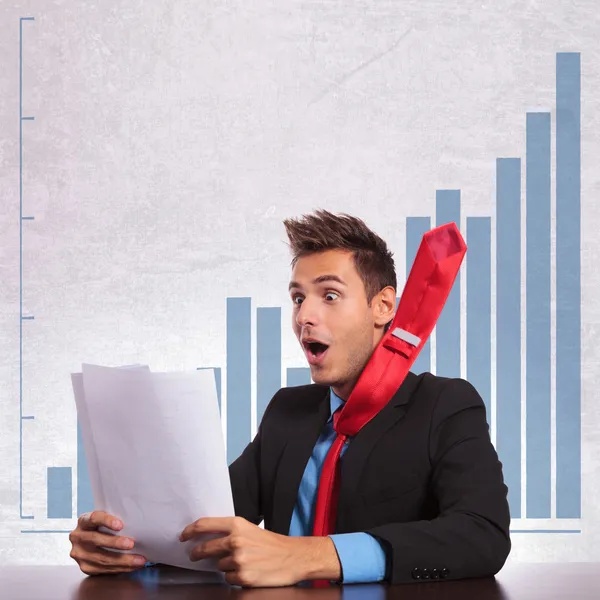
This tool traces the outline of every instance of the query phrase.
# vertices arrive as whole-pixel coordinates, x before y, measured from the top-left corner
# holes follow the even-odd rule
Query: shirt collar
[[[330,414],[329,418],[327,422],[329,423],[332,419],[333,413],[341,406],[346,402],[334,393],[333,388],[330,388]]]

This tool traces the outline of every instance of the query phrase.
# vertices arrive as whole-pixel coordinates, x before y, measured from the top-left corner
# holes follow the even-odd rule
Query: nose
[[[319,320],[316,302],[311,301],[308,297],[305,297],[296,312],[296,322],[298,326],[303,327],[316,326]]]

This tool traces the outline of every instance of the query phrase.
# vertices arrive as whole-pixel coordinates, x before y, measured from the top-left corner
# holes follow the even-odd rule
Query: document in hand
[[[196,570],[216,571],[216,559],[209,559],[193,562],[189,560],[189,551],[204,539],[218,537],[212,534],[182,543],[177,539],[184,527],[202,517],[234,517],[233,502],[219,413],[215,381],[212,370],[153,374],[147,366],[109,367],[83,364],[82,372],[71,375],[78,417],[81,428],[95,508],[116,516],[124,522],[124,528],[118,533],[135,539],[135,549],[126,552],[141,554],[150,561]]]

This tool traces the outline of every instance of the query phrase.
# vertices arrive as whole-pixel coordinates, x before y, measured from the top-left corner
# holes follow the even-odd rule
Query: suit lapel
[[[382,435],[403,418],[406,413],[408,402],[420,378],[410,371],[407,376],[393,397],[370,422],[365,425],[351,441],[342,459],[342,469],[338,513],[338,518],[347,501],[351,501],[356,492],[361,475],[368,456]]]
[[[275,478],[272,523],[271,529],[276,532],[287,535],[300,483],[307,463],[330,413],[329,388],[322,386],[311,386],[306,396],[298,399],[298,405],[301,409],[293,417],[295,422],[288,438],[280,460]]]

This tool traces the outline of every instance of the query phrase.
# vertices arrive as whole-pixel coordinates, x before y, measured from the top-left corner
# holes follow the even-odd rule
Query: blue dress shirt
[[[330,416],[315,446],[306,466],[299,488],[296,502],[291,521],[289,532],[289,536],[310,536],[312,532],[319,478],[325,458],[336,437],[332,421],[332,415],[345,402],[330,389]],[[372,535],[362,532],[342,534],[334,534],[329,536],[333,541],[341,563],[343,583],[361,583],[381,581],[385,578],[386,555],[382,546]],[[342,458],[347,446],[346,444],[342,449]]]

